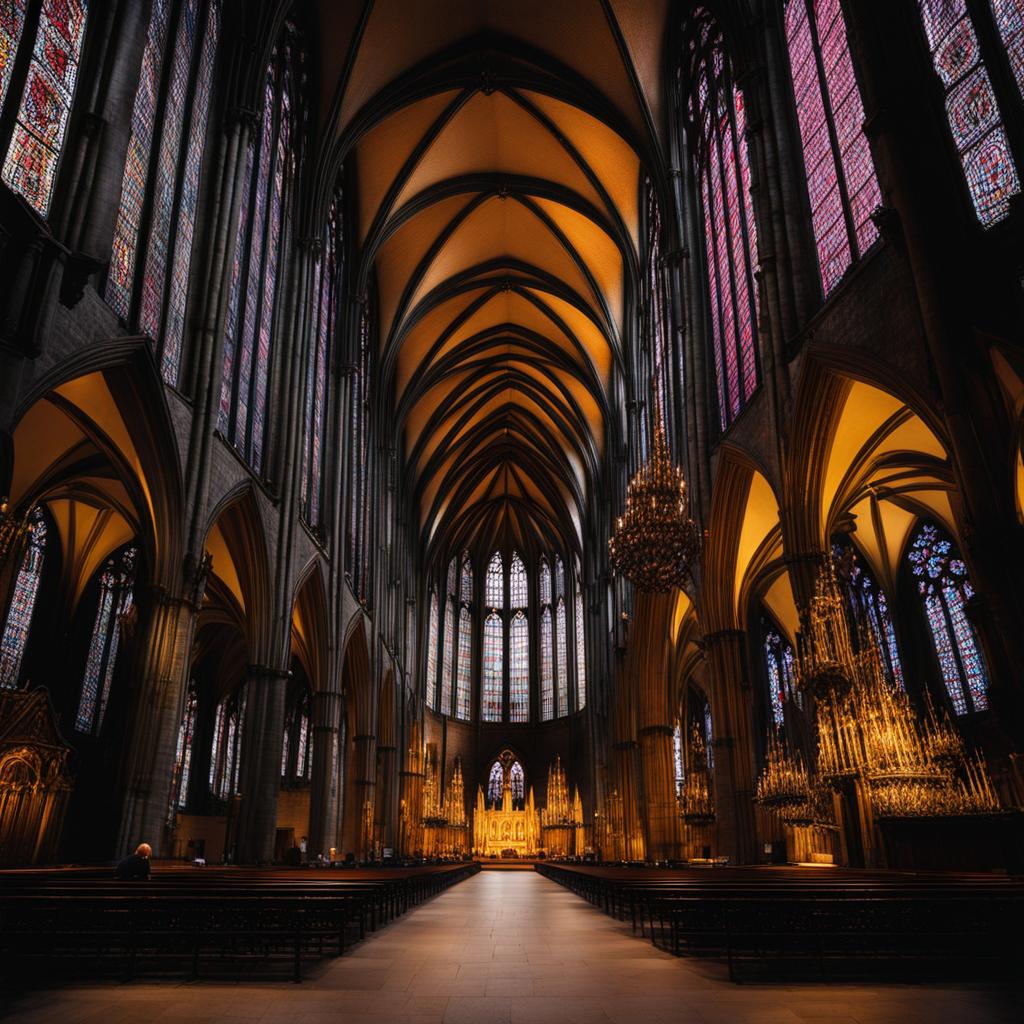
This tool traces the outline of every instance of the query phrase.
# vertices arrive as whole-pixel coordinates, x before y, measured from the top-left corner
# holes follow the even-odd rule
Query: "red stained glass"
[[[6,97],[15,60],[25,21],[25,0],[0,0],[0,108]]]
[[[2,179],[42,215],[47,215],[74,94],[88,8],[87,0],[43,0],[36,37],[12,139],[3,166]],[[15,25],[14,16],[9,16],[6,23],[12,29]]]
[[[850,55],[840,0],[789,0],[785,14],[786,34],[819,266],[824,294],[828,294],[851,266],[876,240],[878,232],[871,216],[882,200],[867,140],[863,133],[864,110]]]
[[[997,27],[1007,53],[1011,67],[1020,90],[1024,95],[1024,0],[990,0]]]
[[[568,698],[568,667],[567,662],[566,607],[564,598],[559,597],[556,604],[555,621],[556,645],[556,701],[558,718],[569,713]]]
[[[451,709],[455,648],[456,643],[455,614],[455,602],[450,596],[445,605],[444,628],[445,632],[443,650],[440,701],[440,713],[447,715],[451,713]]]
[[[582,592],[577,588],[575,604],[576,673],[577,671],[577,710],[584,708],[586,703],[586,670],[584,625]]]
[[[702,199],[711,325],[720,426],[724,431],[734,420],[760,383],[757,359],[757,303],[754,281],[757,258],[757,243],[750,192],[751,176],[745,137],[746,119],[743,95],[732,85],[730,64],[724,53],[719,29],[704,10],[697,15],[701,44],[691,44],[689,73],[694,87],[689,103],[696,139],[697,167]]]
[[[944,88],[947,117],[978,220],[987,227],[1005,218],[1009,211],[1009,198],[1021,190],[1018,174],[1007,140],[1000,111],[964,0],[919,0],[919,7],[935,70]],[[1003,37],[1020,47],[1020,10],[1013,11],[1014,4],[995,4],[996,20]],[[1008,49],[1015,74],[1020,82],[1020,53]]]

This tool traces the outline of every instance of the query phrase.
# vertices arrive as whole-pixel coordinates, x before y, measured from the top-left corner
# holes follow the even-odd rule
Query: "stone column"
[[[643,774],[644,805],[643,810],[646,853],[646,860],[659,861],[678,857],[680,840],[678,804],[675,798],[672,753],[673,728],[668,725],[652,725],[641,729],[639,743],[640,761]]]
[[[122,763],[123,808],[117,843],[117,854],[126,855],[140,842],[149,842],[158,857],[169,854],[167,824],[178,729],[180,725],[195,621],[195,606],[191,601],[173,597],[160,589],[153,590],[144,629],[139,638],[141,656],[137,687],[131,698],[130,728],[126,731],[127,744]]]
[[[251,665],[248,670],[240,781],[241,797],[237,836],[238,861],[244,863],[268,863],[273,859],[283,739],[283,732],[288,671],[279,667]]]
[[[718,854],[728,856],[735,864],[756,862],[756,831],[753,799],[756,782],[753,755],[751,710],[752,702],[745,678],[743,648],[745,634],[739,630],[724,630],[706,636],[704,642],[709,671],[712,715],[715,801],[716,805]]]
[[[313,861],[319,853],[326,859],[332,846],[337,847],[339,770],[341,752],[339,748],[339,730],[341,706],[341,694],[329,692],[318,692],[313,695],[313,758],[310,797],[309,826],[309,855]]]
[[[367,835],[367,820],[372,827],[375,802],[376,762],[377,739],[375,735],[362,734],[354,737],[353,764],[355,771],[355,776],[347,787],[353,801],[353,815],[350,820],[354,822],[355,832],[351,838],[358,859],[366,859],[370,853],[372,842],[372,832]]]

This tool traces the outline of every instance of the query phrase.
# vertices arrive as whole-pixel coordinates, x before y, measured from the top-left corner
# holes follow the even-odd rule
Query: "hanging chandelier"
[[[660,408],[657,412],[652,456],[638,471],[628,485],[624,515],[617,519],[613,536],[609,540],[610,563],[614,573],[625,576],[638,590],[659,593],[683,587],[689,578],[700,549],[700,533],[689,514],[685,482],[681,468],[671,465]]]

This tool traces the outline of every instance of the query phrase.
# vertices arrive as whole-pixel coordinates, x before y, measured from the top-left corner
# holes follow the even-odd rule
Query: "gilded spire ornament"
[[[700,549],[700,533],[689,513],[685,479],[681,469],[671,464],[660,407],[656,414],[652,456],[638,471],[628,485],[625,513],[617,519],[613,536],[609,540],[609,556],[613,571],[626,577],[638,590],[659,593],[683,587],[689,578]]]

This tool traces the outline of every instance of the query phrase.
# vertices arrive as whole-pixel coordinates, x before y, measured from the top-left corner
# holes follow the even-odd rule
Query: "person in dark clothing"
[[[149,844],[143,843],[136,848],[134,854],[122,860],[115,869],[115,878],[119,880],[132,880],[147,881],[150,877],[150,859],[152,850]]]

